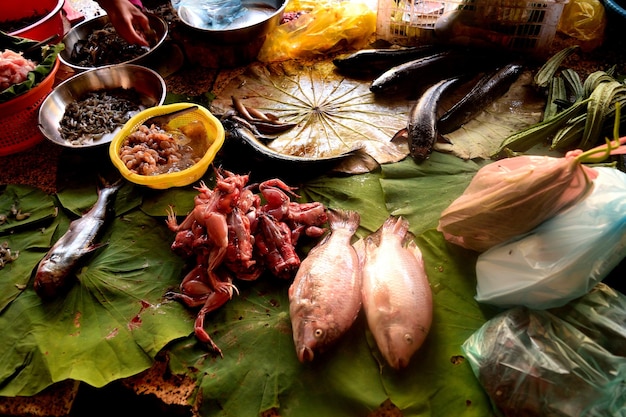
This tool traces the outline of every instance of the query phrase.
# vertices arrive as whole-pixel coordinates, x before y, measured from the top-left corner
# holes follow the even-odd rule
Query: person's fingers
[[[111,22],[120,36],[128,42],[132,44],[138,44],[144,46],[149,46],[147,40],[142,36],[142,32],[135,28],[144,23],[141,23],[142,19],[136,18],[136,16],[126,16],[122,18],[112,15],[110,17]],[[145,20],[147,20],[144,15]]]

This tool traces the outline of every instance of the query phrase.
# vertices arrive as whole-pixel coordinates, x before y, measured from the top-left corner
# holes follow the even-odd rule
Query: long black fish
[[[113,205],[117,192],[121,186],[119,182],[99,190],[98,199],[92,208],[80,218],[71,222],[67,231],[51,248],[39,264],[35,275],[34,288],[36,292],[41,298],[48,299],[58,296],[67,286],[72,273],[77,267],[81,259],[87,254],[102,246],[96,240],[100,234],[113,209]]]
[[[220,119],[224,127],[226,134],[225,149],[237,144],[238,149],[232,149],[232,154],[236,155],[237,159],[249,164],[249,159],[241,157],[241,151],[247,151],[248,155],[258,160],[262,167],[278,170],[296,170],[300,175],[305,171],[310,170],[318,172],[328,169],[344,160],[355,153],[357,150],[344,152],[346,153],[324,157],[306,157],[284,154],[276,151],[265,145],[264,141],[271,141],[272,137],[266,137],[260,132],[255,132],[256,126],[237,116],[228,115],[224,116]]]
[[[441,47],[433,44],[426,44],[413,47],[397,48],[388,48],[366,49],[360,50],[345,56],[336,57],[333,61],[334,65],[343,73],[354,73],[358,74],[367,73],[380,73],[400,64],[433,54],[437,52],[441,51]]]
[[[411,110],[407,127],[407,132],[410,154],[416,162],[422,162],[430,156],[434,145],[438,138],[437,123],[437,114],[438,102],[447,89],[456,83],[460,79],[456,77],[439,81],[428,88],[414,105]]]
[[[518,62],[511,62],[481,77],[468,93],[446,112],[438,121],[438,129],[440,134],[445,134],[454,131],[473,118],[491,103],[506,93],[513,83],[519,76],[523,69],[523,65]]]

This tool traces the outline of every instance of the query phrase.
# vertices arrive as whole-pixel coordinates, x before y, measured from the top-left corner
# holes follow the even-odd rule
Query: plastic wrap
[[[349,48],[359,49],[368,43],[370,36],[376,31],[376,13],[364,3],[343,1],[341,2],[317,2],[312,4],[312,9],[306,10],[297,18],[281,25],[268,35],[258,55],[258,60],[262,62],[271,62],[297,58],[309,58]]]
[[[580,199],[590,190],[594,173],[577,161],[577,155],[572,153],[563,158],[528,155],[508,158],[488,164],[479,170],[462,195],[443,211],[440,217],[438,228],[448,241],[469,249],[482,252],[496,245],[529,231]]]
[[[452,202],[442,213],[439,220],[438,229],[448,241],[471,250],[482,252],[490,248],[533,230],[538,225],[569,207],[586,196],[591,189],[597,172],[583,164],[602,162],[611,155],[619,155],[626,154],[626,137],[618,138],[619,112],[616,111],[615,139],[584,152],[578,149],[567,152],[563,158],[545,156],[525,155],[507,158],[488,164],[479,170],[461,196]]]
[[[476,267],[477,281],[477,301],[503,307],[510,307],[520,305],[538,309],[557,307],[585,294],[599,282],[603,280],[626,255],[626,174],[616,169],[608,167],[593,168],[598,174],[590,194],[570,208],[546,221],[529,233],[492,248],[478,256]]]
[[[623,332],[612,335],[612,343],[623,348],[618,352],[612,351],[609,346],[603,345],[604,340],[595,340],[590,337],[601,334],[606,328],[623,329],[626,322],[626,301],[623,295],[601,284],[592,293],[576,301],[567,309],[552,312],[516,307],[493,318],[466,340],[462,347],[476,376],[499,411],[508,417],[523,416],[561,417],[578,416],[592,417],[601,416],[621,417],[626,416],[626,357],[622,356],[626,340]],[[584,324],[580,320],[581,311],[586,315]],[[574,320],[570,321],[570,312],[574,313]],[[603,313],[611,311],[607,319]]]
[[[569,0],[564,7],[562,15],[558,25],[558,30],[567,35],[582,41],[585,49],[592,49],[601,45],[605,37],[605,31],[607,23],[606,14],[603,4],[600,0]]]

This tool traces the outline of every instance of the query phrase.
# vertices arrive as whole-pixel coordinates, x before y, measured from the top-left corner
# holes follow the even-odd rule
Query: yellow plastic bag
[[[364,3],[344,1],[340,2],[312,2],[298,1],[294,4],[290,3],[288,11],[305,11],[299,17],[281,25],[268,35],[257,57],[259,61],[266,62],[281,61],[296,58],[308,58],[349,48],[359,49],[368,43],[370,36],[376,31],[376,13]]]
[[[560,20],[558,28],[560,32],[584,42],[583,48],[589,50],[601,45],[604,39],[604,34],[606,26],[606,13],[603,5],[600,0],[570,0],[564,7]]]

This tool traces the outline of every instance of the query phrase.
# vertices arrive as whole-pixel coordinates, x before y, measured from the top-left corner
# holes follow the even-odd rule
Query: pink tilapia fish
[[[362,301],[369,328],[375,339],[378,348],[390,366],[396,369],[405,368],[413,355],[422,345],[430,329],[432,321],[432,293],[426,273],[421,252],[408,232],[409,222],[401,217],[396,218],[392,216],[387,219],[378,231],[355,244],[362,264]]]
[[[325,351],[337,341],[351,326],[357,317],[361,307],[361,274],[358,255],[350,242],[360,223],[360,216],[357,212],[336,210],[329,212],[330,233],[312,249],[302,262],[289,290],[290,315],[296,352],[301,363],[313,360],[315,354]]]

